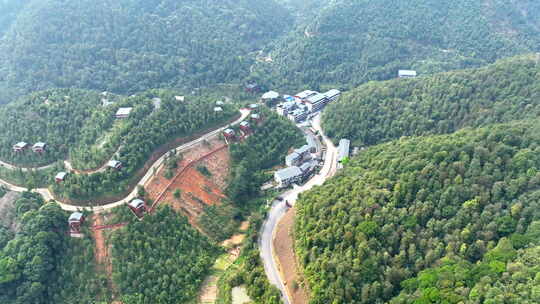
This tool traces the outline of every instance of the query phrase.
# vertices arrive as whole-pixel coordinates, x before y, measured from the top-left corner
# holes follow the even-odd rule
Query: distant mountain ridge
[[[316,9],[310,11],[310,17],[293,32],[281,41],[271,52],[273,62],[258,65],[253,77],[263,79],[274,87],[293,88],[304,86],[325,88],[334,86],[350,88],[371,80],[386,80],[396,76],[398,69],[414,69],[423,74],[484,65],[497,59],[540,50],[540,2],[531,0],[519,1],[490,0],[486,1],[468,0],[445,1],[431,0],[413,0],[379,1],[359,0],[351,1],[326,1]]]
[[[177,88],[206,86],[222,82],[237,81],[247,76],[252,59],[248,54],[261,48],[269,41],[287,30],[292,18],[287,10],[273,1],[231,0],[218,1],[198,0],[175,1],[171,0],[82,0],[78,1],[56,0],[28,0],[24,10],[20,11],[7,31],[0,45],[0,57],[1,69],[0,88],[3,92],[0,100],[6,101],[28,92],[57,87],[73,87],[98,90],[106,90],[118,93],[131,93],[159,87]]]

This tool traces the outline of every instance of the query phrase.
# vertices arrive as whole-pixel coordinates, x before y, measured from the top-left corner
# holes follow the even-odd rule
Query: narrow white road
[[[312,188],[317,185],[322,185],[325,181],[336,173],[337,167],[337,149],[329,139],[324,134],[320,125],[320,114],[313,119],[313,127],[323,136],[323,140],[326,146],[326,153],[323,167],[320,172],[303,185],[299,186],[287,191],[281,195],[284,201],[274,201],[269,212],[266,220],[263,225],[259,241],[260,253],[266,274],[271,284],[275,285],[281,292],[283,296],[283,300],[285,304],[292,304],[290,297],[285,286],[276,262],[274,258],[274,253],[273,240],[277,225],[287,211],[285,204],[285,200],[294,206],[299,194]]]
[[[135,187],[132,192],[123,199],[106,205],[93,207],[84,207],[71,205],[59,202],[57,202],[63,210],[70,211],[75,211],[86,210],[98,213],[124,204],[137,197],[137,187]],[[240,118],[233,122],[206,134],[192,141],[180,146],[175,149],[178,152],[188,149],[201,142],[209,139],[220,134],[224,130],[230,126],[228,125],[234,125],[238,124],[246,118],[251,112],[247,109],[240,109],[241,114]],[[157,172],[164,162],[167,154],[165,154],[153,163],[153,164],[137,184],[144,187],[154,175],[154,168]],[[46,201],[54,200],[52,193],[46,188],[32,190],[35,192],[39,193],[44,197]],[[0,179],[0,183],[12,191],[21,192],[27,191],[26,188],[16,186]]]
[[[10,170],[16,170],[20,169],[24,172],[26,172],[32,170],[44,170],[52,167],[56,164],[54,163],[45,166],[39,167],[18,167],[5,162],[0,160],[0,166]]]

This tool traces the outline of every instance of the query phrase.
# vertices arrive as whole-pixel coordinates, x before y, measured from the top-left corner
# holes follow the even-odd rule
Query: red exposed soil
[[[110,278],[112,274],[112,265],[110,261],[109,253],[108,248],[106,244],[103,230],[94,230],[93,233],[95,241],[95,257],[96,261],[99,265],[104,267],[104,269]],[[94,226],[103,225],[103,218],[98,214],[94,214],[92,218]]]
[[[107,231],[111,231],[112,229],[116,229],[121,227],[116,227],[108,230],[106,229],[93,229],[93,234],[95,242],[95,259],[98,265],[97,272],[104,272],[108,279],[109,290],[111,290],[113,295],[117,294],[116,293],[116,287],[112,280],[112,264],[110,246],[107,245],[106,239],[106,235]],[[94,214],[92,217],[93,226],[100,226],[105,224],[104,214]]]
[[[178,162],[178,168],[174,170],[174,178],[170,180],[165,178],[164,175],[168,169],[163,166],[158,172],[149,182],[146,186],[146,190],[150,199],[154,200],[159,199],[160,203],[168,203],[177,211],[181,212],[187,216],[193,225],[196,219],[203,211],[205,206],[210,205],[220,204],[221,200],[225,198],[223,191],[225,186],[229,168],[229,153],[223,142],[218,139],[215,139],[210,142],[200,144],[184,152],[182,156],[182,160]],[[208,177],[201,174],[197,168],[199,166],[205,166],[212,175]],[[181,192],[180,198],[174,197],[174,193],[178,188]],[[192,163],[208,154],[213,153],[199,162]],[[163,193],[166,187],[168,189]]]
[[[294,225],[295,209],[291,209],[282,219],[278,225],[273,244],[281,273],[282,278],[284,279],[287,290],[293,304],[305,304],[309,302],[307,288],[300,286],[301,281],[303,280],[301,274],[294,250],[293,229]]]

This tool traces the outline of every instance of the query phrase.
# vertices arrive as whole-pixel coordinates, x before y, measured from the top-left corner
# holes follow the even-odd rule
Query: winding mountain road
[[[259,243],[260,253],[266,274],[271,284],[275,285],[281,292],[283,296],[283,300],[285,304],[291,304],[290,297],[284,284],[277,264],[274,255],[273,240],[277,225],[288,209],[285,204],[285,200],[294,206],[299,194],[312,188],[317,185],[322,185],[325,181],[336,173],[337,169],[337,149],[329,139],[324,134],[320,124],[320,114],[313,118],[313,126],[322,136],[327,149],[324,159],[324,164],[322,170],[302,186],[296,186],[292,189],[287,191],[281,195],[283,201],[274,201],[262,228]]]
[[[137,197],[137,187],[134,187],[131,193],[121,200],[101,206],[89,207],[78,206],[57,202],[63,210],[70,211],[78,211],[85,210],[99,213],[122,205]],[[181,152],[194,146],[203,141],[218,135],[229,126],[238,124],[246,118],[250,114],[250,110],[246,109],[240,109],[241,114],[240,118],[233,122],[210,132],[190,142],[183,144],[175,149],[177,152]],[[138,183],[138,185],[143,186],[153,177],[154,171],[158,171],[160,167],[164,164],[167,154],[165,154],[155,161]],[[46,188],[42,188],[38,189],[34,189],[33,191],[41,194],[46,201],[55,200],[51,192]],[[1,179],[0,180],[0,184],[5,186],[12,191],[21,192],[27,191],[29,189],[13,185]]]

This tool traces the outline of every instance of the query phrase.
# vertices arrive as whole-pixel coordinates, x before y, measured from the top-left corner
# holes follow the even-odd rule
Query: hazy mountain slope
[[[432,134],[450,133],[464,127],[476,127],[525,118],[537,118],[540,114],[540,57],[531,55],[507,59],[485,67],[438,74],[433,76],[414,79],[399,79],[383,82],[374,82],[363,85],[347,93],[336,103],[331,104],[323,114],[323,124],[328,134],[338,140],[343,137],[350,138],[357,145],[365,146],[400,138],[402,136],[418,136]]]
[[[483,1],[471,0],[460,0],[448,2],[435,0],[384,0],[380,1],[358,0],[351,1],[337,0],[321,11],[313,10],[310,18],[277,46],[272,54],[273,62],[260,64],[252,77],[260,78],[277,87],[294,88],[306,85],[313,87],[326,86],[350,87],[371,80],[389,79],[397,76],[397,70],[409,68],[418,70],[421,74],[482,65],[504,57],[540,49],[540,2],[531,0],[520,1],[494,0]]]
[[[16,18],[19,12],[30,0],[0,0],[0,36],[2,36]]]
[[[248,73],[251,60],[247,55],[251,51],[259,49],[269,41],[285,31],[292,18],[286,10],[272,1],[256,1],[250,0],[234,1],[188,0],[184,1],[164,0],[82,0],[78,1],[58,0],[30,0],[11,27],[1,45],[0,61],[3,75],[1,84],[6,92],[14,94],[53,87],[76,87],[90,89],[107,90],[120,93],[129,93],[157,87],[195,87],[241,79]]]
[[[515,249],[524,248],[537,241],[540,201],[540,124],[535,119],[502,125],[494,125],[480,129],[468,129],[452,134],[401,140],[369,148],[351,161],[339,174],[324,185],[304,194],[297,203],[297,220],[295,229],[296,247],[311,290],[310,303],[318,304],[329,303],[483,303],[482,298],[496,298],[495,288],[506,281],[513,281],[505,272],[507,266],[513,274],[520,270],[510,263],[515,256]],[[536,303],[538,293],[521,293],[522,300],[514,303]],[[524,290],[514,281],[512,290]],[[538,280],[530,284],[538,288]],[[392,299],[403,291],[401,298]]]

